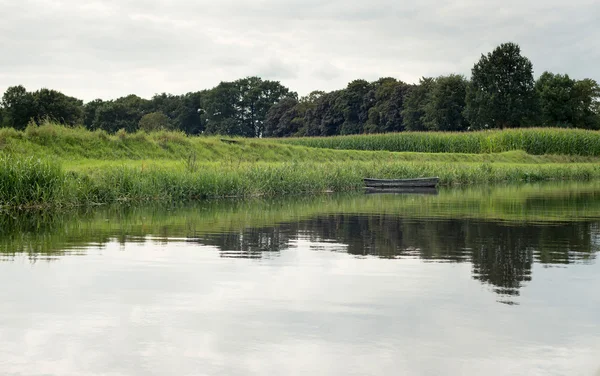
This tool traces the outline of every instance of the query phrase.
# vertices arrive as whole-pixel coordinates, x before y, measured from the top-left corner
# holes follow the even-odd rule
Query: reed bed
[[[439,176],[441,185],[463,185],[505,182],[531,182],[553,180],[585,181],[600,178],[600,165],[592,163],[566,164],[517,164],[414,162],[393,162],[387,163],[356,161],[352,162],[308,163],[243,163],[239,164],[201,163],[194,172],[184,168],[163,168],[159,165],[145,168],[126,164],[101,166],[78,171],[65,171],[55,162],[38,159],[9,156],[2,156],[0,160],[0,206],[8,207],[55,206],[72,206],[130,201],[181,201],[211,198],[291,195],[304,193],[353,191],[362,189],[364,177],[393,178],[408,178],[428,176]]]

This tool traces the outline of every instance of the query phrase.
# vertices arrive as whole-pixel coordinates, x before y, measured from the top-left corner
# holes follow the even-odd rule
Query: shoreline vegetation
[[[371,136],[333,137],[325,139],[259,139],[188,136],[182,133],[165,131],[128,133],[124,131],[111,135],[103,131],[91,131],[44,122],[40,125],[31,125],[24,130],[0,129],[0,208],[61,208],[122,202],[177,202],[210,198],[270,196],[331,192],[361,191],[364,177],[391,178],[438,176],[442,186],[558,180],[587,181],[600,179],[600,132],[546,128],[460,133],[400,133]],[[377,151],[338,149],[360,149],[360,145]]]

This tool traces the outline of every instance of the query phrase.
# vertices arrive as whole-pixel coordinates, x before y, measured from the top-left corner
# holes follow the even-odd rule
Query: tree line
[[[391,77],[381,78],[373,82],[360,79],[350,82],[346,88],[330,92],[315,91],[302,98],[279,82],[249,77],[230,82],[222,82],[214,88],[180,95],[156,94],[150,100],[131,95],[112,100],[98,99],[85,103],[81,100],[50,89],[29,92],[22,86],[8,87],[0,103],[0,126],[23,129],[32,122],[39,122],[48,119],[72,126],[82,125],[91,130],[101,129],[111,133],[123,129],[128,132],[164,129],[182,131],[188,134],[219,134],[252,137],[328,136],[332,135],[413,131],[462,131],[478,129],[538,126],[555,126],[600,129],[600,87],[594,79],[575,80],[564,74],[544,73],[534,81],[532,62],[522,55],[518,44],[505,43],[481,58],[473,67],[470,79],[458,74],[435,77],[424,77],[416,84],[409,84]]]

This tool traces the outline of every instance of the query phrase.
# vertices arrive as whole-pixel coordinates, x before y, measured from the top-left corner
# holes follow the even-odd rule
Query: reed
[[[164,167],[159,164],[141,168],[134,164],[103,165],[77,171],[65,171],[52,162],[32,158],[2,157],[0,164],[0,206],[70,206],[119,202],[182,201],[224,197],[277,196],[332,191],[336,192],[362,190],[364,177],[392,178],[410,178],[428,176],[439,176],[441,185],[465,185],[507,182],[533,182],[551,180],[587,181],[600,178],[600,165],[593,163],[563,164],[498,164],[486,163],[398,162],[380,163],[376,161],[350,161],[322,163],[299,162],[295,163],[198,163],[197,170],[192,171],[182,164]]]

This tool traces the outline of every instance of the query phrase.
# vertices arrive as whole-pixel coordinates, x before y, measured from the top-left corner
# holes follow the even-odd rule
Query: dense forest
[[[331,135],[415,131],[463,131],[477,129],[540,126],[552,126],[600,129],[600,87],[594,79],[574,80],[566,74],[543,73],[535,81],[531,61],[523,56],[517,43],[505,43],[481,58],[473,67],[470,80],[460,75],[423,77],[418,84],[410,84],[386,76],[373,82],[360,79],[350,82],[345,89],[329,92],[315,91],[302,98],[279,82],[250,77],[231,82],[222,82],[214,88],[180,95],[156,94],[150,99],[143,99],[133,94],[113,100],[96,99],[87,103],[52,89],[40,89],[32,93],[22,86],[8,87],[0,103],[0,126],[23,129],[32,122],[40,122],[47,119],[73,126],[81,125],[90,130],[100,129],[113,133],[121,129],[129,132],[165,129],[182,131],[188,134],[219,134],[252,137],[325,136]]]

